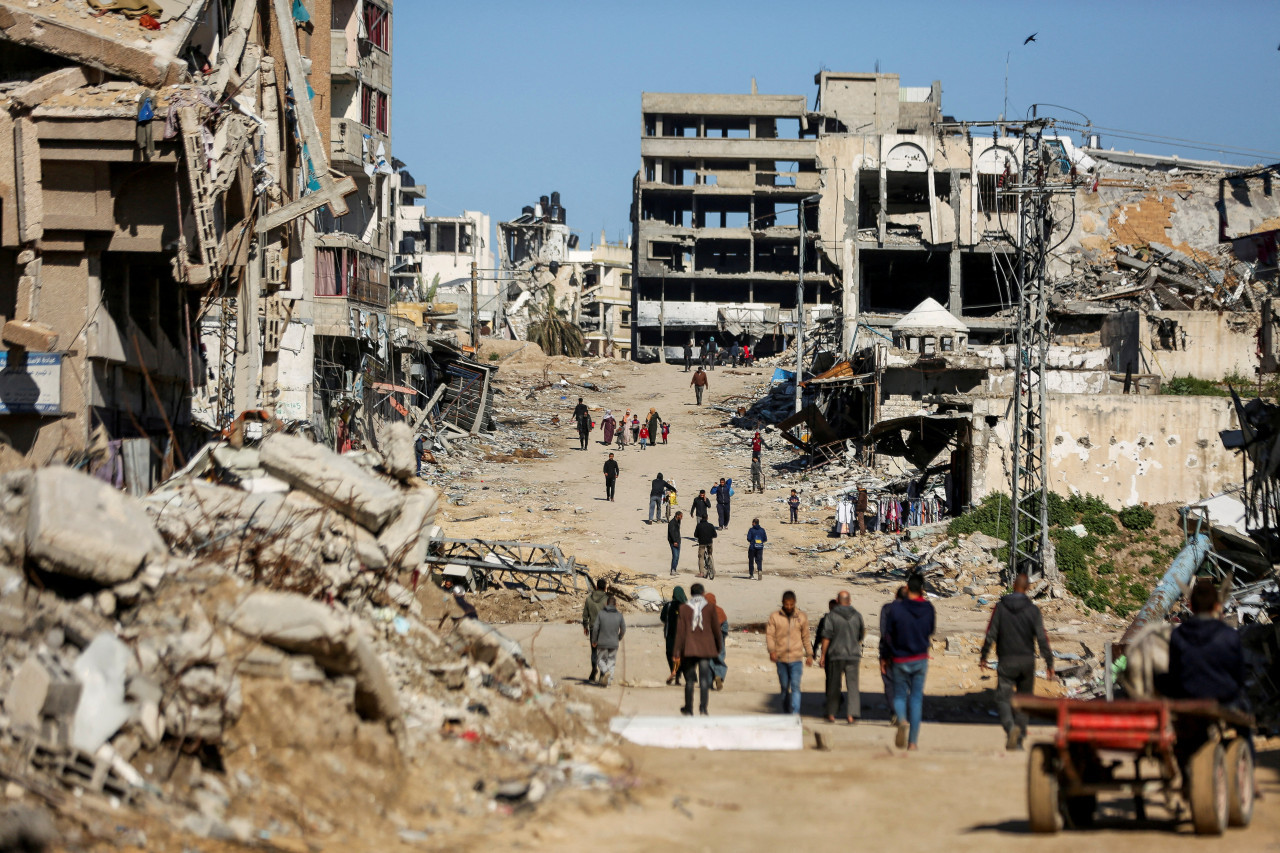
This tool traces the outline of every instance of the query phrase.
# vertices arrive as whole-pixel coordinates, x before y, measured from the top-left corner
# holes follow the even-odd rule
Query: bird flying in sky
[[[1028,36],[1024,41],[1024,45],[1025,45],[1036,40],[1036,35],[1038,35],[1038,31]]]

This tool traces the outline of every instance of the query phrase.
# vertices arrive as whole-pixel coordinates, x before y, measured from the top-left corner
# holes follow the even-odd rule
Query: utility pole
[[[799,267],[797,287],[797,330],[795,339],[796,347],[795,392],[794,404],[796,413],[801,410],[803,393],[801,385],[803,374],[804,329],[804,280],[807,233],[805,214],[805,204],[819,200],[820,196],[815,194],[800,200],[798,208],[800,234],[799,255]]]
[[[470,283],[471,315],[470,330],[472,347],[476,349],[477,359],[479,344],[478,291],[477,263],[473,260],[470,265]]]
[[[1074,192],[1073,186],[1048,185],[1048,161],[1041,141],[1048,121],[1034,118],[1023,126],[1021,174],[1016,188],[1005,188],[1019,199],[1018,272],[1019,304],[1016,331],[1016,364],[1014,394],[1012,489],[1012,537],[1006,581],[1011,582],[1021,571],[1036,579],[1051,571],[1048,514],[1048,483],[1045,470],[1047,454],[1047,400],[1046,367],[1050,338],[1047,315],[1046,265],[1053,222],[1049,203],[1054,192]]]

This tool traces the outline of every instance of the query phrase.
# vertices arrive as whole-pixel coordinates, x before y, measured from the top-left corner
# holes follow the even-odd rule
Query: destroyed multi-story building
[[[43,460],[92,449],[94,456],[124,456],[131,479],[147,483],[208,431],[223,431],[245,411],[261,409],[284,421],[309,422],[318,435],[337,445],[355,429],[367,442],[379,417],[399,420],[444,371],[430,357],[437,345],[444,360],[457,358],[457,348],[390,312],[394,209],[400,187],[390,163],[392,0],[191,0],[139,5],[79,0],[1,0],[0,10],[0,217],[0,301],[4,346],[0,398],[1,429],[16,448]]]
[[[821,71],[812,108],[801,95],[648,93],[642,97],[641,163],[633,192],[633,351],[635,358],[675,357],[686,342],[749,343],[759,356],[778,351],[794,340],[803,257],[803,318],[818,343],[807,342],[806,365],[834,423],[810,432],[827,438],[860,440],[872,450],[929,467],[945,450],[964,471],[962,506],[993,489],[1008,488],[1010,398],[1019,289],[1019,217],[1026,125],[1021,122],[956,120],[942,113],[941,84],[904,88],[895,74]],[[1035,155],[1058,189],[1051,206],[1054,248],[1046,263],[1053,344],[1049,369],[1054,488],[1095,492],[1118,504],[1151,499],[1190,499],[1211,493],[1235,474],[1212,436],[1233,422],[1230,407],[1211,400],[1152,395],[1178,375],[1214,381],[1252,376],[1258,367],[1255,339],[1267,252],[1264,235],[1230,243],[1229,230],[1220,233],[1218,207],[1252,175],[1217,162],[1108,150],[1088,125],[1049,119]],[[903,435],[905,419],[931,417],[955,422],[931,459],[923,459],[925,425]],[[900,324],[916,311],[953,317],[928,334],[903,336]],[[1236,216],[1265,230],[1265,213]],[[904,340],[938,347],[933,353],[907,347]]]
[[[490,243],[490,216],[481,212],[464,210],[461,216],[433,216],[418,202],[426,198],[426,187],[415,184],[407,172],[400,169],[393,189],[395,200],[392,279],[396,304],[394,313],[413,317],[420,323],[440,328],[459,328],[470,332],[473,277],[477,304],[478,332],[491,335],[497,291],[493,252]]]
[[[599,243],[588,248],[579,248],[580,236],[568,228],[559,192],[554,192],[523,208],[521,217],[498,224],[499,289],[497,333],[524,340],[530,324],[552,313],[581,329],[586,355],[626,358],[631,351],[632,321],[632,251],[625,243],[610,243],[602,232]]]

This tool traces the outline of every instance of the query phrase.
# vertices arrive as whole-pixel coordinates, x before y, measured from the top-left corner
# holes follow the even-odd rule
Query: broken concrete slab
[[[4,325],[0,335],[0,339],[11,346],[18,347],[34,352],[51,352],[57,347],[58,336],[55,330],[46,325],[30,321],[9,320]]]
[[[367,472],[354,462],[338,455],[323,446],[299,437],[277,433],[265,440],[260,447],[260,463],[268,473],[303,491],[376,533],[399,511],[404,501],[404,495],[393,485]]]
[[[378,536],[378,543],[394,565],[402,569],[414,569],[425,560],[429,535],[438,511],[439,493],[433,488],[418,488],[409,493],[398,515]]]
[[[611,730],[627,740],[640,745],[679,749],[699,748],[711,750],[774,751],[803,749],[803,729],[799,715],[778,715],[772,716],[752,715],[748,716],[687,717],[680,716],[616,717],[610,723]]]
[[[139,501],[113,489],[106,483],[65,467],[55,466],[37,470],[33,476],[26,531],[26,554],[40,569],[106,585],[129,581],[148,560],[163,557],[169,552]]]
[[[384,458],[384,466],[388,473],[400,480],[407,481],[416,476],[417,465],[414,455],[414,436],[408,424],[401,422],[395,422],[390,425],[382,442],[381,448]]]
[[[25,660],[16,673],[5,698],[4,706],[13,727],[37,732],[41,730],[44,716],[52,714],[65,715],[74,712],[80,693],[80,686],[59,667],[49,665],[33,654]]]
[[[357,676],[357,710],[370,719],[391,719],[400,716],[399,701],[383,667],[368,639],[360,634],[352,618],[325,605],[295,594],[260,591],[251,594],[239,604],[228,620],[236,630],[288,651],[311,655],[319,664],[332,673]]]
[[[73,664],[71,669],[83,688],[76,708],[72,736],[72,745],[86,752],[94,753],[114,735],[134,713],[134,707],[125,700],[126,677],[131,655],[129,648],[112,634],[103,632],[95,638]]]

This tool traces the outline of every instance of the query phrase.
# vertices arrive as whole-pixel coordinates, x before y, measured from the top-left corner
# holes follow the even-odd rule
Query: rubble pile
[[[419,579],[439,494],[414,476],[410,441],[384,441],[385,456],[366,452],[339,456],[302,438],[274,433],[255,447],[209,446],[181,474],[140,500],[69,468],[22,469],[0,476],[0,635],[5,655],[0,670],[0,776],[56,808],[60,816],[108,814],[112,803],[131,805],[136,831],[256,841],[304,836],[363,837],[375,820],[408,838],[465,827],[467,819],[535,802],[562,784],[608,785],[606,772],[621,763],[592,705],[569,702],[530,666],[519,646],[479,619],[469,603]],[[354,807],[365,790],[376,793],[376,814]]]
[[[1268,296],[1266,283],[1255,280],[1255,264],[1235,260],[1230,244],[1222,246],[1217,254],[1199,250],[1194,256],[1154,241],[1136,246],[1118,245],[1107,259],[1083,254],[1076,259],[1072,276],[1055,285],[1056,296],[1066,300],[1107,302],[1116,307],[1129,307],[1150,310],[1257,310]]]

